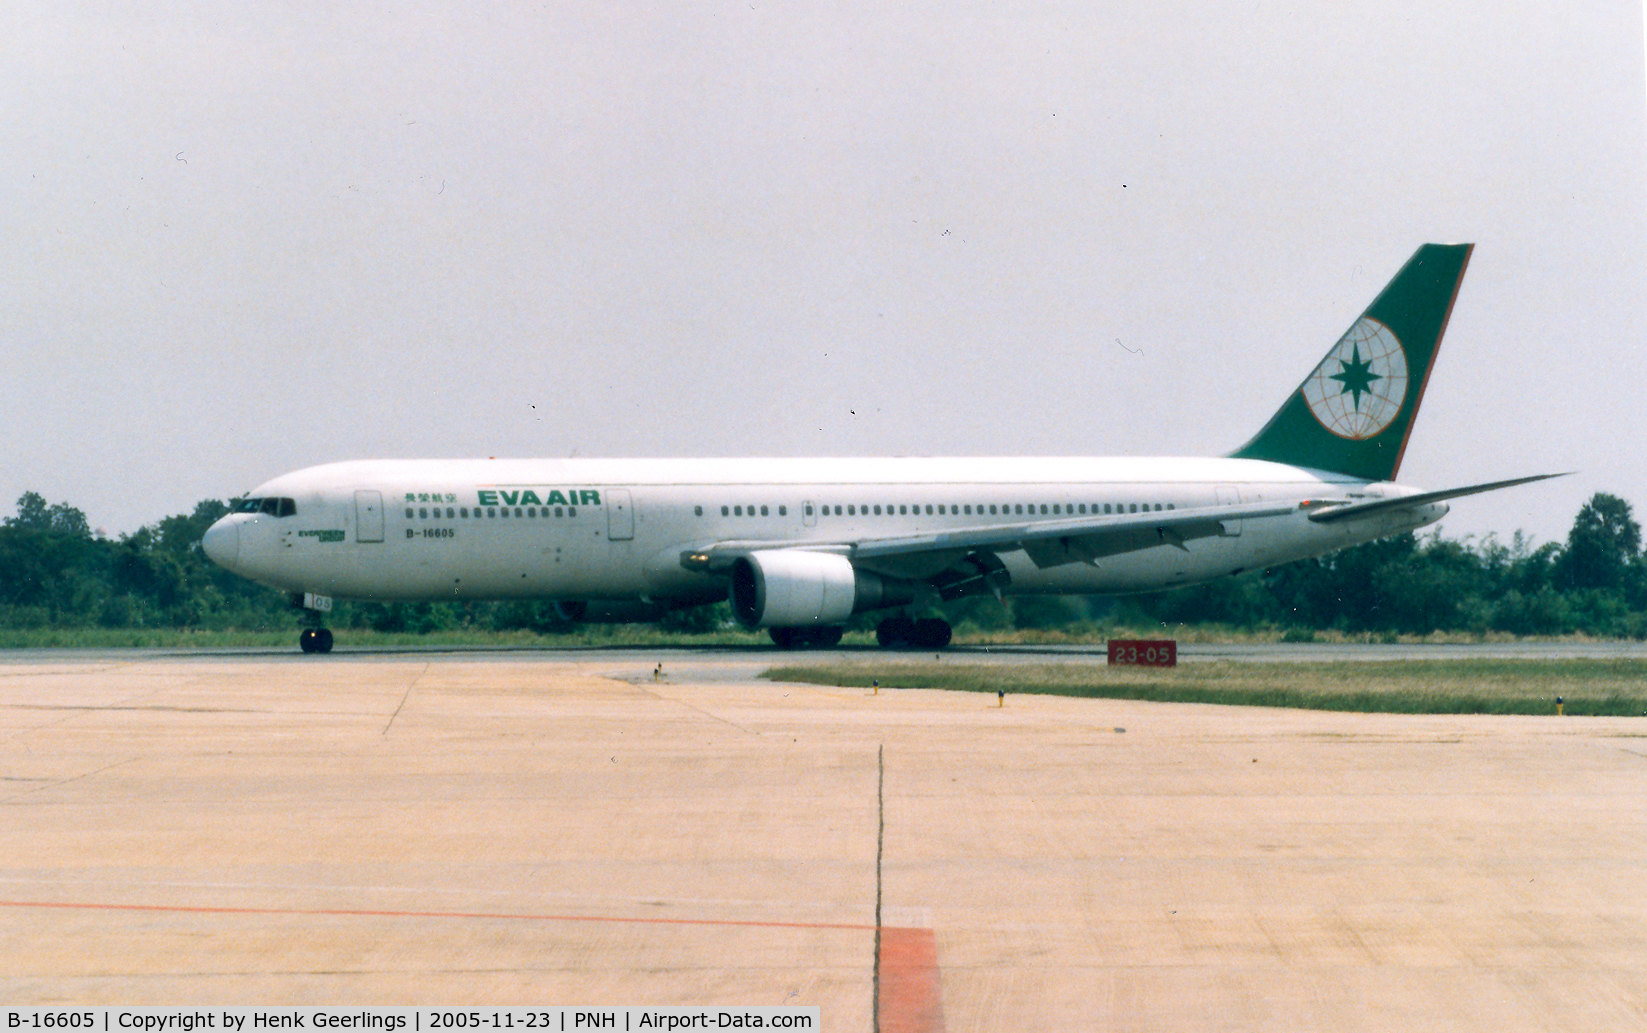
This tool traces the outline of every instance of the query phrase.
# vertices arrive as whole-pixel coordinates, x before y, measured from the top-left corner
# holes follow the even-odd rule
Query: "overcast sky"
[[[1647,112],[1640,3],[1367,2],[1307,5],[1006,0],[997,3],[751,2],[359,3],[20,2],[0,11],[0,364],[5,380],[0,512],[26,489],[84,508],[92,524],[117,534],[305,465],[347,458],[441,456],[1223,454],[1254,434],[1421,242],[1478,244],[1400,478],[1431,489],[1572,468],[1578,477],[1455,502],[1445,531],[1563,538],[1579,505],[1598,489],[1623,495],[1646,517]]]

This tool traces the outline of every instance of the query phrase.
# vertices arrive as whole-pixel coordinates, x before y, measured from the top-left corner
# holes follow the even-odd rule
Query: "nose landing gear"
[[[332,598],[311,593],[293,593],[290,598],[292,608],[302,611],[303,622],[309,626],[300,632],[299,645],[303,653],[329,653],[333,645],[333,633],[323,626],[324,615],[332,609]]]

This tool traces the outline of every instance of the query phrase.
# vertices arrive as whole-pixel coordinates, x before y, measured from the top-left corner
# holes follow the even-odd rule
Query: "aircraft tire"
[[[908,647],[915,644],[916,623],[908,617],[893,617],[880,621],[876,630],[877,643],[882,647],[890,649]]]
[[[914,621],[912,642],[915,646],[925,649],[941,650],[947,647],[952,639],[953,631],[948,622],[940,618],[925,618]]]
[[[810,630],[806,644],[812,648],[823,649],[833,648],[839,645],[844,633],[844,628],[840,626],[820,626]]]
[[[769,635],[775,644],[784,649],[831,648],[838,645],[844,633],[844,628],[837,626],[819,626],[817,627],[774,627],[769,629]]]
[[[328,653],[332,650],[333,644],[333,634],[330,629],[322,628],[317,630],[317,652],[322,653]]]
[[[305,653],[329,653],[333,645],[333,635],[329,629],[321,628],[311,628],[302,630],[299,639],[300,650]]]

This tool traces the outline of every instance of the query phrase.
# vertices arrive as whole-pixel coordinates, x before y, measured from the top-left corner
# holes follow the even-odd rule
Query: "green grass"
[[[763,673],[769,680],[864,688],[877,679],[882,688],[930,688],[986,693],[1028,694],[1346,711],[1421,714],[1554,714],[1556,696],[1563,696],[1568,716],[1642,716],[1647,713],[1647,664],[1630,660],[1513,660],[1487,659],[1304,663],[1196,662],[1169,669],[1110,667],[1103,663],[992,665],[955,662],[914,662],[893,659],[879,662],[777,667]]]

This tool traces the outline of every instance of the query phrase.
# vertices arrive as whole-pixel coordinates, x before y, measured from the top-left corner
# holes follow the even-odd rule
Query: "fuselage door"
[[[608,539],[612,541],[632,540],[634,536],[634,514],[630,492],[623,488],[608,488],[603,491],[608,525]]]
[[[355,495],[355,512],[357,541],[362,543],[373,542],[382,542],[384,538],[384,515],[381,492],[374,490],[356,490]]]
[[[1221,485],[1216,487],[1216,495],[1217,503],[1221,506],[1231,506],[1238,505],[1241,501],[1241,495],[1239,490],[1236,486]],[[1241,519],[1223,520],[1227,536],[1237,537],[1241,535],[1243,522]]]
[[[803,526],[812,527],[816,525],[817,520],[814,502],[810,500],[803,501]]]

